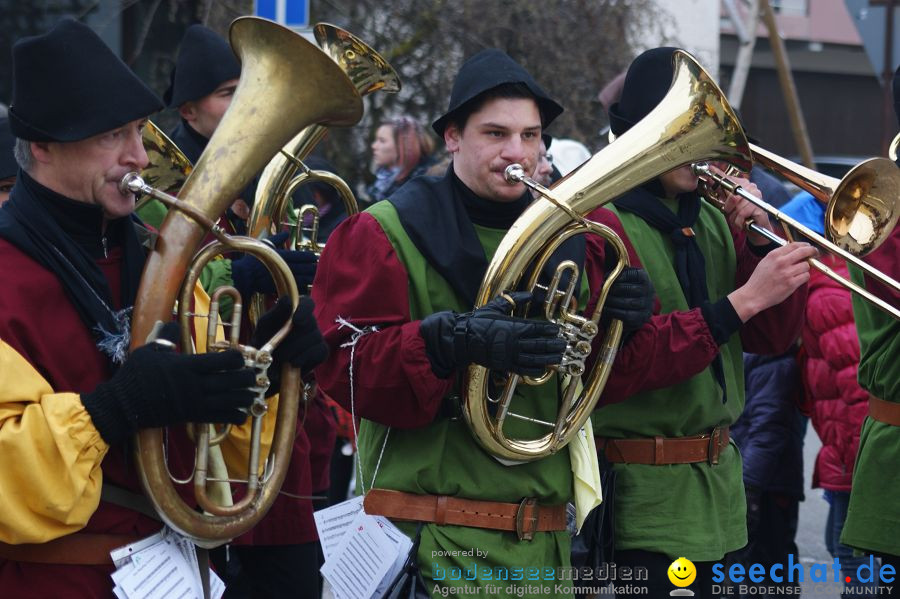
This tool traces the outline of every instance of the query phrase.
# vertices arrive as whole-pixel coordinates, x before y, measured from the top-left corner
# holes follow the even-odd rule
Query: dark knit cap
[[[432,124],[433,130],[443,139],[444,130],[454,114],[465,105],[475,100],[484,93],[503,84],[518,83],[525,85],[534,97],[538,105],[543,118],[542,126],[546,127],[563,112],[563,107],[549,97],[524,68],[499,49],[486,49],[468,59],[462,66],[455,79],[447,112]]]
[[[171,84],[164,94],[164,99],[168,107],[178,107],[186,102],[200,99],[214,92],[223,82],[240,77],[241,68],[238,60],[232,49],[224,38],[207,27],[197,24],[189,27],[185,33],[180,45],[175,67],[171,77]]]
[[[10,129],[9,121],[7,117],[2,117],[0,120],[0,179],[5,179],[11,177],[16,176],[18,167],[14,157],[13,150],[15,139]]]
[[[898,123],[900,123],[900,67],[898,67],[894,74],[892,84],[892,88],[894,104],[895,114],[898,120]]]
[[[631,64],[628,69],[619,101],[612,105],[609,109],[610,128],[616,136],[620,136],[651,112],[660,102],[670,89],[674,73],[673,56],[677,48],[671,47],[662,47],[649,50],[638,56]]]
[[[48,33],[18,40],[12,48],[13,70],[13,97],[9,112],[12,133],[18,138],[33,141],[49,141],[70,142],[81,140],[113,129],[156,112],[163,107],[159,99],[110,49],[89,27],[72,19],[64,19]]]

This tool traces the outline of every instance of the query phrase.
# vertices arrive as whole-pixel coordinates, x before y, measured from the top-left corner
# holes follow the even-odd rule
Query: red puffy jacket
[[[813,269],[811,274],[805,324],[802,333],[804,349],[800,361],[805,392],[810,410],[813,425],[823,444],[817,456],[812,486],[837,491],[850,491],[853,466],[859,445],[861,425],[866,415],[868,393],[857,384],[857,369],[860,358],[860,351],[851,304],[851,292],[817,270]],[[846,263],[827,254],[820,259],[842,276],[847,277]]]

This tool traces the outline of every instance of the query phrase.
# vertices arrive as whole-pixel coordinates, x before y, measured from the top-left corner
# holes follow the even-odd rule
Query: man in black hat
[[[128,353],[131,313],[145,258],[140,231],[132,217],[135,197],[121,192],[118,184],[126,173],[140,170],[148,163],[140,133],[148,115],[161,109],[161,102],[86,25],[66,19],[48,33],[18,41],[13,48],[14,99],[9,114],[20,171],[10,199],[0,212],[0,364],[0,444],[5,448],[0,474],[4,510],[0,518],[0,589],[16,597],[108,596],[112,589],[110,551],[156,532],[162,526],[143,497],[127,443],[138,430],[194,422],[233,423],[246,435],[245,410],[252,402],[256,377],[237,350],[194,356],[174,352],[179,335],[177,323],[163,324],[157,340]],[[310,369],[323,357],[324,348],[307,300],[293,317],[294,331],[277,358]],[[168,465],[173,472],[190,473],[195,450],[180,426],[167,433]],[[268,324],[279,326],[291,315],[282,303],[278,314],[262,316]]]
[[[711,565],[747,543],[745,500],[739,453],[729,439],[728,429],[745,406],[742,350],[765,354],[783,353],[797,337],[801,326],[809,266],[806,260],[817,253],[808,244],[789,244],[781,248],[759,235],[743,231],[744,222],[751,217],[759,226],[771,227],[765,213],[737,195],[725,198],[725,215],[697,195],[698,180],[688,164],[665,173],[617,198],[610,210],[597,210],[589,217],[609,225],[627,242],[633,262],[646,268],[658,293],[656,313],[617,355],[615,368],[604,391],[604,405],[595,412],[596,447],[615,468],[615,563],[620,567],[647,568],[649,596],[664,597],[674,588],[666,574],[676,557],[687,557],[697,568],[697,578],[689,587],[703,597],[711,597]],[[651,112],[668,92],[673,76],[673,48],[656,48],[637,57],[628,70],[621,99],[609,109],[612,131],[618,138]],[[753,185],[741,179],[746,189]]]
[[[900,364],[896,358],[900,352],[900,322],[854,293],[853,308],[861,352],[858,373],[859,385],[870,393],[868,416],[863,424],[853,477],[847,518],[840,539],[840,543],[881,556],[882,565],[873,574],[873,582],[883,587],[896,587],[900,570],[900,537],[896,534],[900,520],[900,505],[896,500],[900,487],[895,466],[900,458]],[[900,278],[900,227],[895,226],[890,236],[878,247],[866,255],[866,263],[894,279]],[[900,306],[900,292],[882,283],[849,264],[851,276],[855,282],[891,305]],[[893,96],[896,117],[900,123],[900,67],[893,77]]]
[[[2,116],[0,119],[0,205],[2,205],[8,198],[13,186],[15,183],[18,166],[15,160],[13,148],[15,140],[10,129],[8,117]]]
[[[221,570],[235,575],[225,581],[233,583],[232,589],[253,589],[254,593],[267,596],[318,597],[318,577],[317,537],[312,513],[310,468],[309,464],[310,444],[301,424],[298,429],[288,473],[280,494],[267,515],[250,532],[233,541],[228,552],[223,549],[211,554]],[[170,87],[164,95],[167,105],[178,110],[182,122],[169,134],[172,140],[192,163],[196,163],[229,107],[239,81],[241,67],[232,49],[224,38],[207,27],[197,24],[188,28],[181,42]],[[210,285],[228,284],[228,276],[244,298],[253,292],[274,293],[274,284],[268,271],[254,256],[245,256],[217,261],[206,274]],[[290,268],[302,293],[306,292],[316,272],[316,256],[312,252],[279,250],[279,254]],[[229,209],[219,223],[232,232],[243,233],[256,190],[256,178]],[[334,425],[330,420],[313,418],[324,426],[331,425],[330,431],[317,431],[326,435],[333,434]],[[309,410],[320,412],[320,402],[312,401],[306,405]],[[235,562],[226,566],[226,556]]]
[[[513,290],[472,312],[488,263],[504,234],[533,200],[524,185],[507,183],[504,168],[517,162],[530,174],[536,167],[542,130],[563,111],[523,68],[501,50],[483,50],[465,62],[457,75],[447,112],[432,124],[453,157],[445,177],[417,177],[390,197],[342,223],[330,237],[312,293],[323,304],[317,315],[333,355],[316,376],[323,391],[364,421],[359,431],[359,490],[365,493],[365,513],[388,516],[418,541],[417,570],[431,594],[445,587],[465,588],[498,596],[544,596],[516,581],[515,568],[540,568],[543,582],[555,580],[556,568],[569,564],[569,535],[566,531],[566,503],[574,496],[569,447],[543,459],[510,467],[479,448],[461,415],[459,382],[469,364],[480,364],[498,372],[535,375],[560,362],[566,345],[555,323],[528,319],[520,312],[510,313],[530,300],[532,294]],[[535,419],[556,420],[556,385],[517,389],[526,399],[513,409]],[[553,269],[563,258],[584,264],[585,241],[577,236],[565,243],[550,261]],[[548,432],[532,422],[515,421],[514,436],[537,437]],[[633,328],[639,327],[650,311],[641,302],[626,319]],[[540,513],[537,525],[531,518],[534,504]],[[549,586],[550,596],[569,596]],[[637,292],[639,298],[647,293],[646,285]]]

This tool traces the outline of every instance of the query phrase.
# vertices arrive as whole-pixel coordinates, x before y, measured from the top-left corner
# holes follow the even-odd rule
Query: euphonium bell
[[[334,186],[342,197],[348,216],[359,212],[354,196],[345,183],[335,176],[328,177],[326,172],[308,170],[302,161],[326,134],[327,126],[321,122],[304,127],[270,160],[261,174],[247,228],[248,235],[255,238],[263,238],[275,232],[283,224],[292,193],[300,185],[313,180],[321,180]],[[350,79],[360,95],[364,96],[379,90],[395,94],[400,88],[400,79],[389,63],[374,50],[354,35],[336,26],[325,23],[317,23],[314,28],[314,34],[320,47]]]
[[[515,388],[521,381],[517,375],[506,375],[505,387],[498,398],[489,394],[495,374],[482,366],[470,365],[463,382],[463,413],[477,441],[491,454],[506,461],[523,462],[538,459],[562,449],[581,430],[597,403],[608,378],[621,337],[621,322],[613,320],[608,329],[592,369],[582,376],[583,389],[579,389],[578,365],[586,361],[584,341],[596,330],[609,287],[627,263],[624,245],[610,228],[584,219],[585,215],[635,187],[677,167],[703,159],[723,160],[746,170],[750,167],[748,143],[737,119],[718,86],[694,58],[684,51],[674,52],[674,78],[668,93],[655,109],[623,135],[549,190],[535,183],[513,168],[508,174],[510,181],[523,181],[542,196],[529,207],[507,232],[490,262],[477,297],[479,307],[505,291],[519,289],[538,291],[535,273],[525,280],[526,272],[539,273],[557,247],[570,236],[592,231],[610,241],[620,257],[617,266],[605,280],[595,311],[580,316],[572,306],[573,290],[550,285],[546,293],[544,312],[548,319],[559,323],[569,344],[559,373],[571,375],[569,383],[563,391],[556,423],[545,423],[550,432],[538,439],[509,438],[502,429],[507,416],[517,417],[510,407]],[[538,385],[549,377],[524,382]]]
[[[148,258],[138,291],[133,320],[133,347],[142,344],[157,321],[169,321],[180,287],[189,296],[193,278],[185,280],[190,260],[206,230],[216,220],[265,163],[298,129],[313,124],[349,126],[357,122],[362,114],[362,100],[350,80],[326,54],[294,32],[264,19],[243,16],[231,24],[230,41],[242,65],[241,77],[230,106],[186,182],[161,227],[159,240]],[[144,491],[165,523],[203,546],[215,546],[237,536],[254,526],[271,506],[285,477],[295,435],[301,384],[298,369],[284,367],[270,461],[275,465],[259,480],[256,466],[258,456],[251,456],[247,500],[239,502],[238,509],[209,505],[202,495],[196,499],[208,513],[200,513],[180,498],[168,474],[161,429],[140,430],[136,442],[136,461]],[[272,264],[281,264],[282,269],[272,272],[277,287],[298,302],[295,282],[275,251],[258,242],[244,243],[230,238],[224,243],[231,249],[273,257]],[[198,454],[196,469],[202,479],[208,456]],[[285,328],[268,345],[277,343]],[[206,425],[199,426],[201,436],[205,434]],[[195,479],[195,488],[204,481]]]

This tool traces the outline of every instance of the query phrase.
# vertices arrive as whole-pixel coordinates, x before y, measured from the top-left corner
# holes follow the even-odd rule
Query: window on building
[[[808,14],[808,8],[809,0],[770,0],[774,11],[779,14],[804,16]]]

